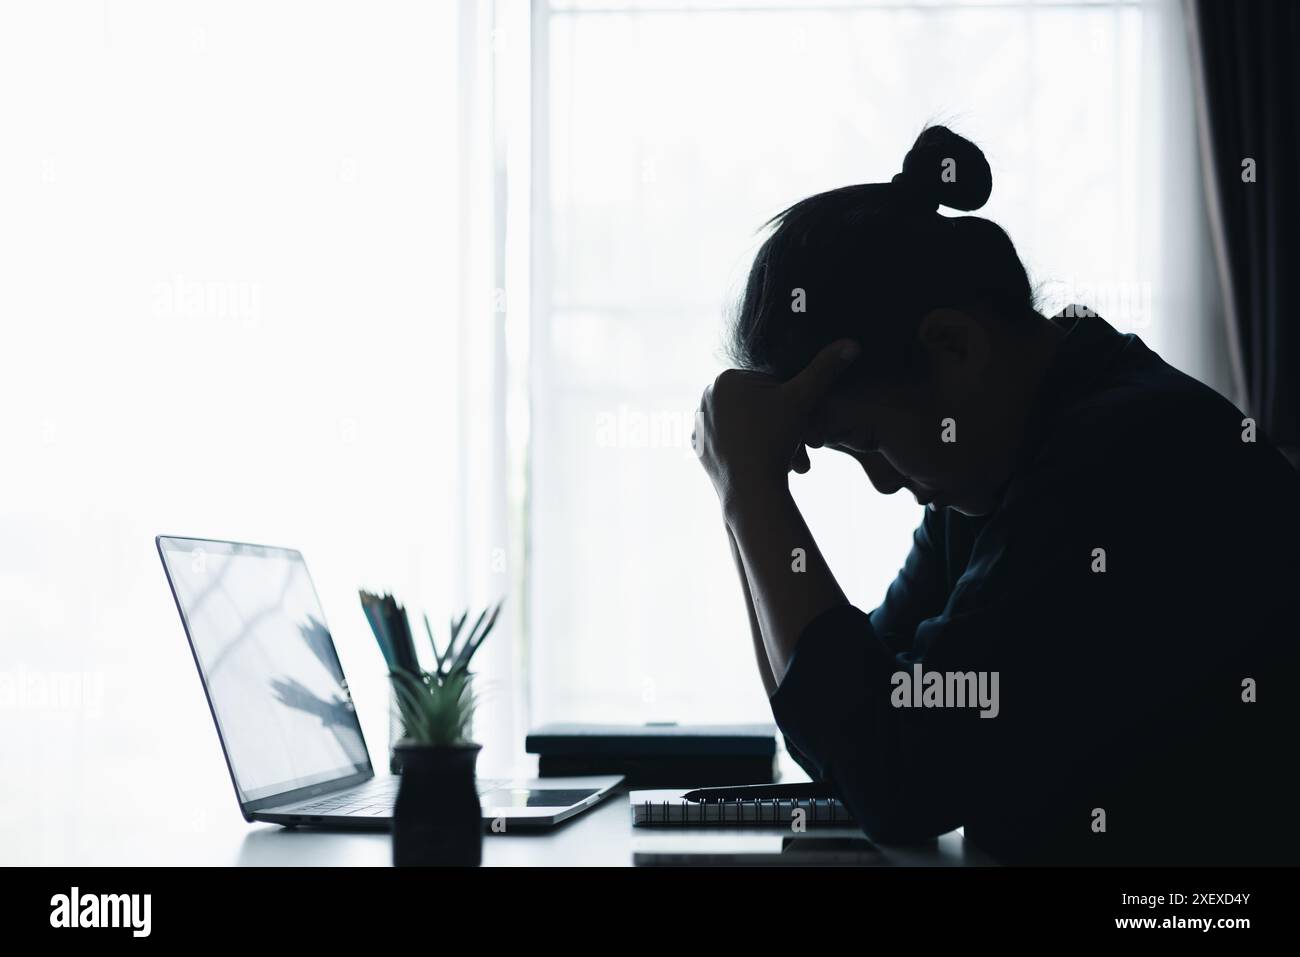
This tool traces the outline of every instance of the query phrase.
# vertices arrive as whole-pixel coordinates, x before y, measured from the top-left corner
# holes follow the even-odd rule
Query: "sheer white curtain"
[[[157,2],[97,0],[51,4],[32,1],[0,6],[0,309],[6,328],[0,356],[0,430],[6,446],[0,512],[0,725],[1,821],[36,818],[53,860],[85,822],[113,841],[104,794],[147,800],[158,767],[182,768],[192,788],[229,793],[211,722],[152,540],[160,532],[298,546],[307,558],[352,685],[372,753],[382,766],[387,741],[384,667],[356,601],[358,586],[390,589],[438,622],[455,606],[489,600],[508,586],[502,523],[494,314],[491,86],[480,81],[491,29],[479,3]],[[508,683],[515,632],[512,620],[483,652],[489,686]],[[155,808],[162,827],[188,834],[206,825],[183,811]],[[484,725],[509,720],[509,695],[497,695]]]
[[[1201,321],[1214,270],[1205,268],[1178,9],[1168,3],[1009,4],[546,3],[541,0],[342,3],[83,0],[55,5],[33,1],[0,6],[0,315],[0,421],[7,452],[0,507],[0,767],[10,784],[0,817],[46,813],[53,857],[100,790],[148,787],[144,771],[186,755],[196,787],[226,788],[210,722],[151,541],[161,531],[299,546],[313,570],[374,754],[386,747],[386,685],[354,592],[359,585],[387,588],[433,613],[510,594],[510,611],[483,655],[485,769],[504,769],[528,723],[559,718],[717,720],[767,717],[715,500],[686,443],[699,390],[720,368],[719,327],[768,215],[818,189],[888,178],[925,120],[947,120],[985,147],[996,173],[988,215],[1007,226],[1048,299],[1085,298],[1213,382],[1216,326]],[[872,607],[906,549],[916,506],[873,494],[849,463],[821,454],[795,491],[851,597]],[[62,807],[41,792],[52,774],[68,782]],[[184,833],[204,825],[181,815],[165,824]]]
[[[1122,329],[1138,331],[1189,371],[1223,385],[1215,370],[1216,334],[1204,300],[1211,295],[1198,203],[1186,57],[1177,4],[1165,2],[915,3],[641,2],[536,3],[542,146],[538,236],[548,268],[534,323],[533,491],[530,637],[534,719],[731,720],[767,717],[716,501],[686,442],[699,391],[722,367],[718,349],[721,317],[743,279],[761,222],[800,197],[849,183],[888,180],[923,124],[946,121],[983,147],[994,169],[993,199],[980,213],[1006,226],[1050,310],[1083,299]],[[920,510],[906,496],[879,497],[839,455],[814,453],[812,474],[795,480],[795,493],[844,587],[858,605],[874,608],[905,553]]]

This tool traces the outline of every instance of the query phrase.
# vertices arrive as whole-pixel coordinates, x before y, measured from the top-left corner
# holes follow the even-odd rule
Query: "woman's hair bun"
[[[904,159],[902,171],[893,178],[893,185],[917,206],[933,212],[941,205],[955,210],[970,211],[982,207],[991,193],[991,170],[983,153],[974,143],[942,126],[931,126],[922,131]]]

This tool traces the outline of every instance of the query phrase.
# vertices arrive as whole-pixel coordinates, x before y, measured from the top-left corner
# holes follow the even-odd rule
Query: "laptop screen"
[[[293,550],[179,538],[159,538],[159,548],[188,633],[242,803],[371,770],[360,726],[324,615],[301,554]]]

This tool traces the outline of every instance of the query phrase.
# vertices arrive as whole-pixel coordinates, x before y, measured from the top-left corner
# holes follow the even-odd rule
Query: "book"
[[[651,756],[582,756],[540,755],[538,761],[539,777],[567,777],[597,774],[621,774],[628,784],[648,788],[691,783],[703,786],[720,785],[738,781],[765,783],[775,781],[778,776],[777,759],[766,757],[720,757],[698,756],[659,757]]]
[[[772,725],[684,725],[661,723],[641,725],[551,724],[534,729],[526,738],[525,751],[539,755],[539,772],[543,777],[615,773],[624,775],[628,784],[650,788],[691,784],[768,783],[776,779],[776,728]]]
[[[734,796],[688,800],[685,795],[691,793],[678,790],[635,790],[629,794],[633,826],[680,825],[746,825],[788,828],[796,826],[852,826],[854,822],[846,807],[836,798],[827,794],[817,795],[813,786],[795,786],[799,792],[788,787],[758,785],[751,788],[727,788],[718,790]]]
[[[742,725],[681,725],[674,723],[653,723],[641,725],[557,723],[536,728],[527,735],[525,746],[527,752],[554,756],[627,755],[666,757],[688,755],[773,757],[776,752],[776,727],[770,724]]]

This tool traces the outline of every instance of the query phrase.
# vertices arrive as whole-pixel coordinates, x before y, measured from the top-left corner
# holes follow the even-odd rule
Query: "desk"
[[[158,695],[139,694],[138,716],[124,707],[107,714],[101,722],[71,715],[16,711],[0,729],[0,751],[6,791],[0,798],[0,862],[9,865],[97,866],[387,866],[392,860],[388,833],[288,829],[243,821],[203,700],[189,684],[178,691],[192,707],[170,711],[158,705]],[[484,864],[490,866],[630,866],[634,836],[626,793],[615,793],[595,808],[549,831],[484,835]],[[891,863],[945,865],[987,863],[954,832],[923,848],[885,852]],[[788,759],[781,768],[786,780],[807,779]],[[508,762],[523,777],[535,772],[535,757],[531,765]],[[493,766],[485,776],[508,776]]]
[[[633,843],[638,830],[631,827],[627,793],[615,793],[595,808],[550,830],[484,835],[483,866],[531,867],[544,866],[631,866]],[[282,829],[276,826],[252,825],[239,847],[235,864],[257,866],[314,865],[383,866],[391,863],[391,847],[388,834],[365,834]],[[882,857],[887,863],[902,866],[965,866],[991,863],[965,842],[961,832],[954,831],[929,844],[914,848],[883,850]]]
[[[626,793],[616,793],[596,807],[549,830],[484,835],[483,862],[485,866],[527,867],[540,866],[630,866],[632,831]],[[330,865],[361,866],[386,866],[391,864],[391,843],[389,834],[289,829],[260,824],[249,826],[232,862],[240,865],[303,866]]]
[[[130,814],[110,795],[104,795],[104,813],[64,821],[64,827],[27,826],[10,819],[2,827],[6,864],[217,866],[388,866],[391,862],[391,845],[388,833],[291,828],[244,822],[226,785],[216,801],[196,800],[191,809],[158,801],[152,814],[145,806]],[[619,791],[589,811],[549,830],[484,835],[484,866],[523,867],[548,866],[631,866],[634,837],[627,795]],[[889,849],[882,856],[892,864],[953,866],[988,863],[954,831],[931,844],[911,849]],[[45,809],[63,803],[55,796]]]

